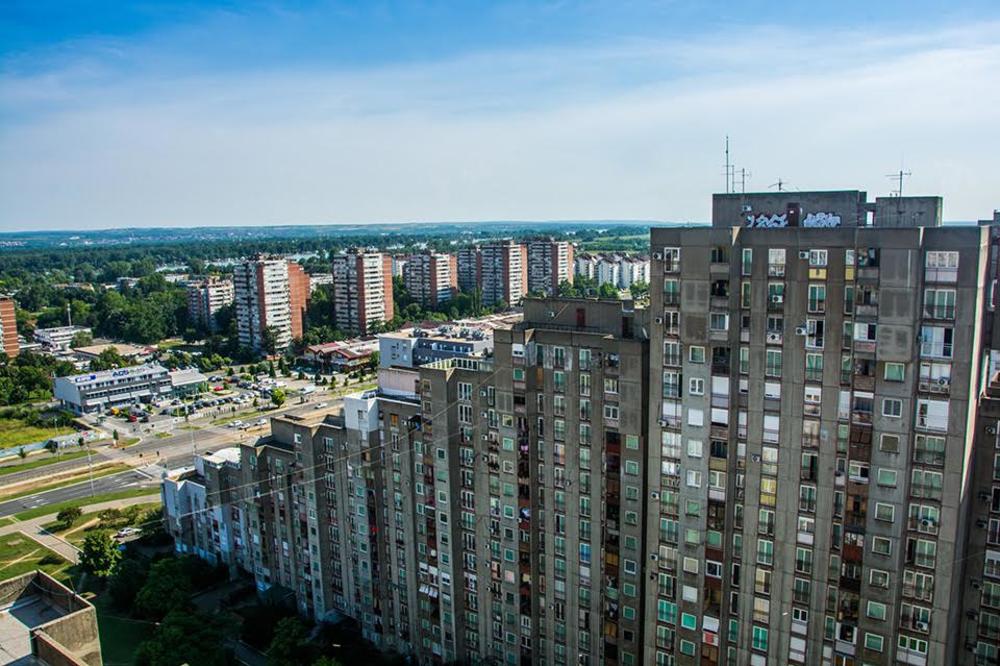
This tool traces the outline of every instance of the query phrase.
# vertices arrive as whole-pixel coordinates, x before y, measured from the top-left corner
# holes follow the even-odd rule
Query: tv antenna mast
[[[747,179],[752,176],[752,172],[744,167],[739,169],[741,179],[740,177],[741,187],[741,193],[746,194],[746,187]]]
[[[776,183],[771,184],[768,188],[777,188],[778,192],[786,191],[787,187],[787,182],[779,177]]]
[[[731,163],[730,154],[729,138],[726,134],[725,141],[725,172],[724,170],[726,192],[727,194],[735,192],[735,184],[734,180],[735,172],[735,166]]]
[[[897,173],[889,174],[885,177],[895,180],[897,183],[897,189],[891,192],[898,197],[902,197],[903,189],[904,177],[908,177],[912,176],[912,172],[908,171],[905,171],[901,168]]]

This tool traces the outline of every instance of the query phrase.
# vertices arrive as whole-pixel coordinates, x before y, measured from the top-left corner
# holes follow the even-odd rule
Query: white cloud
[[[304,67],[225,75],[119,75],[91,63],[31,78],[0,79],[0,110],[6,118],[0,136],[0,229],[219,224],[275,224],[388,221],[588,218],[707,219],[711,192],[722,189],[722,136],[731,134],[737,163],[753,170],[752,188],[765,188],[779,177],[801,189],[862,188],[881,195],[892,187],[885,176],[904,160],[914,175],[906,185],[910,193],[943,194],[946,219],[984,218],[998,204],[992,158],[997,154],[1000,50],[994,25],[890,36],[756,29],[670,43],[635,41],[590,48],[481,53],[449,61],[334,73]]]

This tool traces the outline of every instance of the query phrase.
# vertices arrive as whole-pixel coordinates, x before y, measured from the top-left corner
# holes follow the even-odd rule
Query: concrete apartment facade
[[[213,332],[217,330],[216,314],[224,307],[233,304],[235,297],[234,285],[232,280],[217,277],[213,276],[201,281],[191,283],[187,285],[188,307],[189,317],[192,323],[205,329]]]
[[[961,584],[954,563],[964,552],[963,488],[969,473],[971,442],[965,435],[975,420],[982,347],[976,316],[984,307],[988,233],[985,229],[932,226],[940,217],[940,199],[867,202],[863,192],[716,195],[712,228],[653,229],[651,364],[662,377],[661,405],[650,413],[649,438],[662,444],[650,450],[648,484],[661,506],[646,519],[650,560],[660,585],[646,588],[644,663],[954,664]],[[900,220],[930,221],[931,227],[907,227]]]
[[[427,252],[410,256],[403,272],[404,284],[411,297],[424,306],[436,307],[450,300],[458,288],[458,273],[457,256],[444,253]]]
[[[307,311],[312,292],[310,276],[299,263],[288,261],[288,274],[289,305],[290,313],[290,333],[292,340],[301,339],[304,332]]]
[[[320,620],[340,612],[356,619],[369,641],[412,656],[416,664],[605,664],[620,666],[819,664],[829,666],[995,664],[1000,644],[1000,339],[992,295],[1000,269],[1000,227],[942,227],[939,198],[868,199],[863,191],[718,195],[712,226],[653,229],[650,306],[635,310],[627,300],[524,298],[523,321],[495,331],[492,356],[443,358],[414,368],[382,367],[378,389],[346,397],[341,410],[275,417],[271,436],[241,447],[237,512],[249,547],[243,564],[263,590],[276,586],[293,590],[301,611]]]
[[[481,249],[481,279],[482,301],[484,305],[493,305],[501,302],[510,305],[516,305],[527,292],[528,277],[527,264],[527,250],[524,245],[508,240],[484,245]]]
[[[292,305],[289,281],[289,262],[282,258],[262,255],[236,265],[234,269],[234,305],[240,345],[259,353],[266,352],[265,333],[269,328],[275,333],[275,351],[282,351],[292,343]]]
[[[572,283],[575,272],[574,249],[572,243],[565,241],[558,241],[550,238],[532,240],[527,243],[528,277],[527,289],[531,292],[552,295],[558,293],[559,285],[563,282]]]
[[[15,310],[15,303],[13,299],[5,295],[0,295],[0,352],[6,354],[8,358],[15,358],[19,353],[20,348],[18,338]]]
[[[354,248],[333,257],[334,295],[334,312],[336,324],[340,330],[361,336],[369,333],[372,327],[392,319],[394,315],[394,306],[392,286],[392,258],[377,251]]]
[[[460,291],[471,294],[482,288],[482,254],[479,247],[469,247],[458,250],[457,255],[457,284]]]

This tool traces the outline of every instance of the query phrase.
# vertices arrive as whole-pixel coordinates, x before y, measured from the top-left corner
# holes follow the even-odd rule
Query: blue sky
[[[277,224],[430,220],[613,218],[705,220],[712,192],[722,189],[723,136],[731,135],[734,161],[752,172],[749,189],[765,189],[779,178],[800,189],[860,188],[884,195],[892,188],[885,175],[903,164],[913,172],[906,191],[944,195],[946,219],[985,218],[1000,202],[993,159],[999,148],[1000,5],[995,2],[603,2],[138,2],[8,1],[0,5],[0,230],[218,224]]]

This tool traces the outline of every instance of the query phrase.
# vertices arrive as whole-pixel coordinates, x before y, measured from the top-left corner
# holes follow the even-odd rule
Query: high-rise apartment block
[[[216,315],[223,307],[233,304],[235,297],[233,280],[211,277],[205,280],[189,283],[187,287],[189,320],[193,324],[210,331],[217,331]]]
[[[273,335],[274,351],[285,350],[294,339],[302,335],[303,317],[309,298],[308,277],[297,263],[280,258],[261,255],[237,265],[234,269],[234,304],[240,344],[257,352],[270,352],[269,344]]]
[[[458,287],[457,256],[433,251],[410,256],[405,266],[403,274],[404,284],[411,297],[424,306],[436,307],[450,300]]]
[[[18,338],[15,309],[15,303],[13,299],[5,295],[0,295],[0,353],[6,354],[8,358],[13,358],[19,354],[20,347]]]
[[[353,248],[333,257],[334,293],[334,312],[336,325],[341,330],[364,335],[375,325],[391,320],[394,315],[394,305],[392,283],[392,258],[377,251]]]
[[[311,280],[309,275],[299,263],[288,261],[288,280],[290,315],[291,336],[293,340],[302,338],[306,319],[306,314],[312,293]]]
[[[527,270],[528,280],[527,287],[529,292],[539,292],[549,295],[558,293],[559,285],[563,282],[572,283],[575,271],[574,258],[574,248],[571,242],[550,239],[536,239],[528,242],[527,247],[528,266]]]
[[[460,290],[470,294],[482,288],[482,253],[480,247],[467,247],[457,251],[457,282]]]
[[[658,406],[651,410],[648,491],[660,504],[647,518],[649,577],[659,582],[645,589],[645,663],[806,664],[954,664],[961,646],[955,627],[962,608],[960,566],[965,534],[964,505],[972,441],[965,435],[973,426],[983,358],[977,316],[985,307],[987,229],[940,227],[940,199],[880,199],[869,205],[863,192],[716,195],[712,228],[653,229],[651,365],[662,378]]]
[[[516,305],[527,292],[528,275],[527,266],[527,250],[525,246],[509,240],[505,240],[481,246],[481,279],[482,299],[483,305],[493,305],[501,302],[510,305]]]
[[[450,358],[411,368],[381,368],[378,389],[347,397],[340,412],[292,414],[272,419],[272,435],[241,449],[238,510],[219,513],[242,522],[228,531],[247,535],[244,564],[262,590],[277,584],[294,591],[301,611],[321,619],[337,612],[357,619],[366,638],[424,664],[605,664],[627,666],[819,664],[824,666],[994,664],[1000,653],[1000,331],[993,296],[1000,263],[1000,226],[941,226],[940,199],[890,198],[868,202],[864,191],[716,195],[711,226],[653,229],[650,307],[636,310],[628,300],[525,298],[523,322],[495,331],[492,356]],[[222,543],[213,532],[202,543]]]

